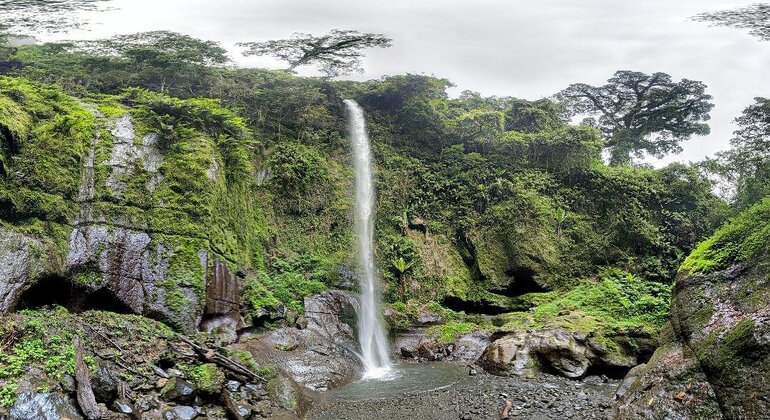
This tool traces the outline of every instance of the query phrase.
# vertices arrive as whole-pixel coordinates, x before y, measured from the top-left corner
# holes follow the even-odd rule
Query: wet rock
[[[91,377],[91,383],[97,402],[108,404],[108,405],[114,401],[117,396],[118,390],[118,382],[110,370],[104,364],[100,364]]]
[[[357,295],[351,292],[332,290],[304,299],[306,325],[304,329],[284,328],[273,331],[259,339],[249,341],[243,345],[259,362],[275,365],[294,381],[312,390],[322,391],[345,384],[355,379],[362,369],[360,360],[357,355],[358,349],[356,334],[352,326],[356,319]]]
[[[47,420],[59,420],[63,418],[67,418],[71,420],[80,420],[83,418],[79,413],[74,401],[69,397],[60,394],[48,393],[25,393],[19,395],[15,403],[10,410],[8,420],[28,420],[32,419]]]
[[[136,410],[130,402],[122,399],[117,399],[119,400],[115,400],[111,406],[112,411],[119,413],[128,415],[133,414]]]
[[[168,401],[173,401],[185,403],[192,403],[195,398],[195,388],[191,383],[178,377],[171,377],[161,391],[162,398]]]
[[[476,332],[465,335],[450,343],[442,343],[426,335],[427,329],[423,328],[415,328],[397,336],[392,347],[405,359],[417,359],[425,361],[476,361],[490,343],[490,335],[483,332]]]
[[[32,238],[0,227],[0,316],[14,310],[23,293],[33,285],[42,275],[50,270],[47,250],[41,242]]]
[[[651,418],[661,418],[682,419],[697,418],[720,419],[724,417],[715,397],[715,393],[705,374],[701,371],[699,363],[689,350],[676,343],[670,343],[659,348],[648,363],[634,368],[618,387],[616,393],[618,400],[613,410],[612,419]]]
[[[215,261],[206,282],[205,315],[210,321],[202,326],[203,331],[212,332],[218,329],[234,331],[245,327],[240,315],[240,303],[243,290],[243,282],[241,277],[231,272],[225,264],[219,261]]]
[[[225,384],[225,388],[230,391],[233,392],[238,392],[241,386],[240,382],[232,380],[230,380]]]
[[[187,406],[177,406],[164,413],[164,418],[167,420],[191,420],[199,416],[198,410],[193,407]]]

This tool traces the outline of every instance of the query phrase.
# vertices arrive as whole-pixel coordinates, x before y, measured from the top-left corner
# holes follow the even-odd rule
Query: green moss
[[[744,359],[751,358],[750,351],[758,345],[754,337],[755,323],[753,319],[747,318],[740,321],[727,332],[719,343],[717,357],[721,367],[725,368]]]
[[[476,324],[468,322],[463,322],[453,321],[447,323],[435,326],[429,328],[427,332],[428,335],[435,338],[442,343],[448,343],[453,341],[461,336],[480,329],[480,326]]]
[[[679,275],[690,275],[698,273],[707,273],[722,269],[735,262],[747,262],[752,261],[770,252],[770,242],[766,239],[770,237],[770,198],[767,198],[728,222],[711,237],[702,243],[685,259],[679,270]]]
[[[184,371],[192,383],[201,391],[211,394],[217,394],[220,392],[225,381],[225,374],[214,364],[203,364],[184,368]]]

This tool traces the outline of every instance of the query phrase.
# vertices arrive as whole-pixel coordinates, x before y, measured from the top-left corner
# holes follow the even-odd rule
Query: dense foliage
[[[399,75],[360,83],[296,77],[284,72],[223,67],[226,58],[218,45],[166,31],[120,37],[88,44],[49,44],[19,47],[12,58],[22,63],[4,82],[7,104],[0,115],[2,181],[11,186],[25,162],[13,160],[20,143],[45,139],[45,130],[74,130],[68,124],[88,125],[91,113],[66,106],[54,125],[38,123],[36,111],[51,118],[50,104],[76,99],[18,101],[12,86],[29,84],[26,78],[54,84],[82,101],[98,104],[108,121],[129,110],[146,131],[161,133],[161,147],[174,151],[164,163],[169,189],[156,192],[156,203],[175,203],[189,224],[169,223],[191,232],[205,224],[219,227],[206,240],[213,252],[246,276],[245,302],[255,316],[261,309],[276,310],[281,304],[300,311],[302,297],[328,287],[349,287],[353,259],[351,173],[346,141],[342,98],[353,98],[366,109],[375,153],[378,194],[377,255],[389,302],[431,302],[459,311],[495,314],[528,308],[526,293],[546,293],[548,304],[535,313],[549,314],[572,304],[598,319],[613,308],[596,308],[606,299],[625,306],[617,316],[637,325],[660,319],[667,289],[682,258],[721,222],[726,204],[711,193],[712,184],[692,166],[676,164],[660,169],[638,166],[606,166],[600,157],[608,142],[597,127],[570,124],[566,105],[546,99],[532,101],[507,97],[485,97],[470,91],[450,100],[447,80],[419,75]],[[15,198],[24,189],[5,187],[2,220],[16,224],[21,214],[66,221],[69,216],[50,202],[76,193],[79,172],[57,176],[56,182],[42,179],[68,167],[79,168],[86,149],[70,142],[72,164],[19,178],[45,185],[51,200]],[[212,164],[204,149],[194,145],[196,136],[205,136],[224,172],[215,189],[199,185],[199,174]],[[60,89],[37,84],[40,91],[63,96]],[[691,120],[695,131],[702,130],[700,121]],[[646,125],[639,136],[656,131]],[[607,275],[608,270],[622,270],[622,275]]]

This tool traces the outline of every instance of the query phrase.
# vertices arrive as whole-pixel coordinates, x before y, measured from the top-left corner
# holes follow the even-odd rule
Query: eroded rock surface
[[[673,412],[683,419],[715,418],[742,419],[766,419],[770,408],[770,333],[770,242],[768,238],[770,223],[770,199],[767,199],[726,224],[711,238],[700,245],[685,261],[679,271],[673,293],[669,333],[648,364],[626,380],[628,384],[617,406],[615,419],[646,418],[656,413]]]
[[[25,235],[0,228],[0,315],[5,314],[14,309],[23,293],[49,269],[49,262],[46,249],[40,241]]]
[[[358,346],[353,326],[358,302],[357,295],[351,292],[331,290],[311,297],[306,297],[304,301],[306,326],[301,329],[291,327],[278,329],[259,338],[240,344],[246,349],[259,361],[276,365],[296,382],[314,391],[321,391],[340,386],[353,380],[361,373],[362,367],[358,354]]]
[[[569,378],[578,378],[586,375],[593,365],[604,369],[629,369],[638,364],[637,357],[632,353],[621,352],[605,341],[597,340],[580,333],[574,333],[560,328],[546,328],[541,330],[511,332],[498,337],[484,352],[478,361],[484,368],[494,373],[508,373],[518,375],[530,375],[537,369],[551,370]]]

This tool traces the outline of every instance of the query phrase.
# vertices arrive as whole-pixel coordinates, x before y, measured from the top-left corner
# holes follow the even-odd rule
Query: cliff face
[[[766,199],[723,226],[714,236],[698,246],[681,266],[673,294],[671,313],[671,331],[666,344],[659,348],[649,363],[633,372],[626,380],[629,387],[617,409],[617,419],[644,412],[664,413],[675,412],[689,418],[765,418],[770,405],[770,380],[766,374],[770,366],[770,250],[770,199]]]
[[[242,121],[210,100],[178,100],[139,90],[86,103],[67,96],[55,88],[4,77],[0,81],[0,119],[2,150],[0,165],[0,228],[3,232],[0,248],[0,314],[22,307],[47,303],[59,303],[80,309],[103,308],[152,316],[187,332],[195,330],[203,317],[237,314],[238,307],[232,305],[235,296],[240,296],[241,278],[235,274],[239,267],[254,267],[261,263],[260,233],[265,229],[247,182],[251,167],[249,149],[254,140]],[[69,296],[54,296],[61,291]]]

